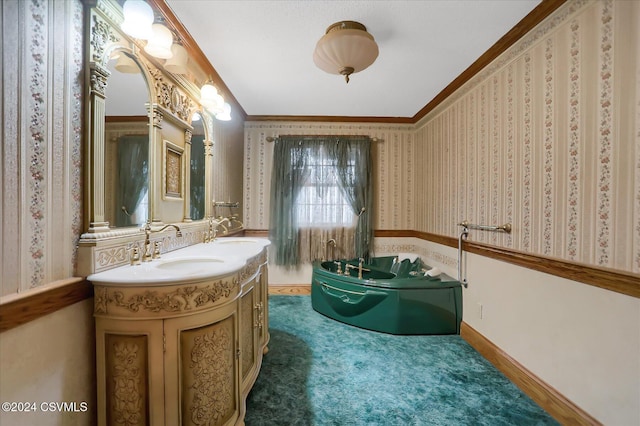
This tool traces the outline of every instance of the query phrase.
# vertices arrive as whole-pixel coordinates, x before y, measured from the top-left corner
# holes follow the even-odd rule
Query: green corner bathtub
[[[313,266],[311,297],[313,309],[326,316],[341,322],[366,329],[393,334],[414,335],[459,334],[462,315],[462,291],[460,282],[444,274],[434,277],[427,276],[421,271],[428,268],[418,259],[412,263],[407,259],[397,263],[397,256],[373,257],[363,267],[362,279],[358,278],[358,259],[348,260],[315,262]],[[349,275],[337,273],[338,267],[336,262],[340,262],[340,269],[344,271],[347,264],[354,265],[349,268]]]

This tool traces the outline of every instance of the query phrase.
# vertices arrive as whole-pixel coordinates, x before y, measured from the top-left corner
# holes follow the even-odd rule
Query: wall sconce
[[[341,21],[328,27],[325,34],[318,42],[314,51],[313,58],[316,65],[325,72],[344,75],[348,84],[350,75],[366,69],[376,60],[379,52],[378,47],[373,37],[366,31],[366,27],[360,23],[353,21]]]
[[[173,43],[173,36],[170,30],[164,25],[160,23],[156,23],[152,25],[152,35],[144,48],[145,52],[159,59],[170,59],[173,55],[171,48]]]
[[[126,54],[121,52],[117,58],[116,64],[114,65],[114,69],[122,73],[134,74],[142,72],[137,64],[130,56]]]
[[[122,39],[115,45],[120,48],[115,48],[110,55],[110,60],[116,60],[116,63],[114,65],[114,69],[119,72],[132,74],[135,73],[140,73],[140,68],[136,63],[129,55],[125,53],[130,47],[126,40]]]
[[[231,117],[230,112],[231,112],[231,108],[229,103],[225,102],[223,106],[223,111],[217,114],[216,114],[215,118],[218,120],[223,121],[230,121]]]
[[[210,82],[206,82],[201,88],[200,103],[210,112],[215,115],[223,112],[224,108],[224,100],[222,96],[218,94],[217,90]]]
[[[171,47],[172,56],[165,62],[164,67],[169,72],[176,74],[186,74],[188,70],[187,67],[188,58],[188,54],[185,48],[178,42],[175,42]]]
[[[121,29],[130,36],[139,39],[148,40],[152,34],[152,25],[154,21],[154,13],[150,5],[143,0],[126,0],[123,6],[124,21],[121,25]]]

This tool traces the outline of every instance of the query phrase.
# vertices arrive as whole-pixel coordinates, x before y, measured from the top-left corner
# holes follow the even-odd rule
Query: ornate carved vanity
[[[138,284],[116,282],[118,270],[94,275],[99,424],[156,425],[214,425],[243,424],[246,398],[257,377],[268,342],[267,263],[266,246],[258,254],[253,256],[236,272],[210,278],[186,277],[182,283],[165,285],[149,282]],[[159,266],[171,263],[171,259],[156,261]],[[200,244],[199,249],[206,251],[209,244]]]
[[[222,226],[223,218],[214,219],[214,180],[213,139],[219,132],[213,113],[201,106],[200,88],[212,75],[196,60],[188,60],[187,71],[167,71],[166,63],[144,52],[145,42],[128,36],[120,29],[123,18],[121,0],[87,0],[84,7],[88,41],[86,49],[86,80],[85,218],[86,228],[78,244],[78,272],[94,284],[95,304],[98,425],[227,425],[244,423],[245,399],[257,377],[268,342],[267,267],[267,239],[222,238],[209,242],[215,235],[213,223],[226,229],[241,222],[236,215]],[[236,182],[233,192],[242,194],[242,182]]]

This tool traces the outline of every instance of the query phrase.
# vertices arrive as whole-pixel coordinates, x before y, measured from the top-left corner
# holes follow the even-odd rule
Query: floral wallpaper
[[[416,178],[425,191],[419,198],[417,230],[456,237],[460,229],[455,225],[464,219],[479,224],[498,225],[509,222],[514,226],[511,234],[473,231],[470,239],[535,254],[636,273],[640,272],[640,160],[638,57],[638,37],[625,38],[622,34],[638,34],[640,11],[636,2],[595,1],[566,4],[419,123],[416,133],[417,161],[425,165]]]
[[[471,240],[543,256],[629,272],[640,273],[640,53],[640,2],[598,1],[572,1],[565,4],[415,125],[332,123],[245,122],[244,212],[248,229],[268,229],[272,145],[265,138],[282,134],[364,134],[381,139],[375,146],[376,205],[376,230],[414,230],[458,238],[460,221],[490,225],[513,224],[513,233],[471,231]]]
[[[83,14],[81,1],[51,0],[31,0],[22,2],[4,2],[2,6],[3,50],[7,57],[15,57],[17,61],[3,61],[3,96],[2,105],[3,125],[2,228],[2,283],[0,295],[10,294],[72,276],[76,257],[75,245],[82,228],[82,176],[81,157],[83,76]]]
[[[375,214],[374,225],[376,229],[414,229],[414,191],[415,148],[412,125],[374,124],[356,123],[245,122],[244,170],[244,208],[245,228],[265,230],[269,227],[269,205],[273,148],[273,143],[267,141],[267,137],[275,137],[279,135],[363,135],[378,139],[373,142],[375,200],[374,198]]]

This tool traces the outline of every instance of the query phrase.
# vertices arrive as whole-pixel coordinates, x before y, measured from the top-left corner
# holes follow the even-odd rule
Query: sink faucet
[[[238,219],[238,216],[236,215],[231,215],[229,219],[229,226],[232,227],[232,223],[237,223],[239,228],[245,227],[242,221]]]
[[[182,235],[180,228],[177,225],[171,224],[166,225],[160,229],[154,230],[151,229],[151,222],[147,221],[146,226],[141,229],[145,232],[144,253],[141,260],[144,262],[148,262],[155,258],[159,257],[159,247],[156,246],[155,250],[152,250],[151,247],[150,237],[151,233],[161,232],[170,227],[173,227],[176,231],[176,237],[181,237]]]
[[[221,226],[224,230],[224,234],[228,234],[228,229],[223,223],[230,225],[230,220],[227,218],[219,217],[218,219],[214,219],[212,215],[209,219],[209,225],[208,234],[205,239],[205,242],[214,242],[218,232],[218,227]]]

